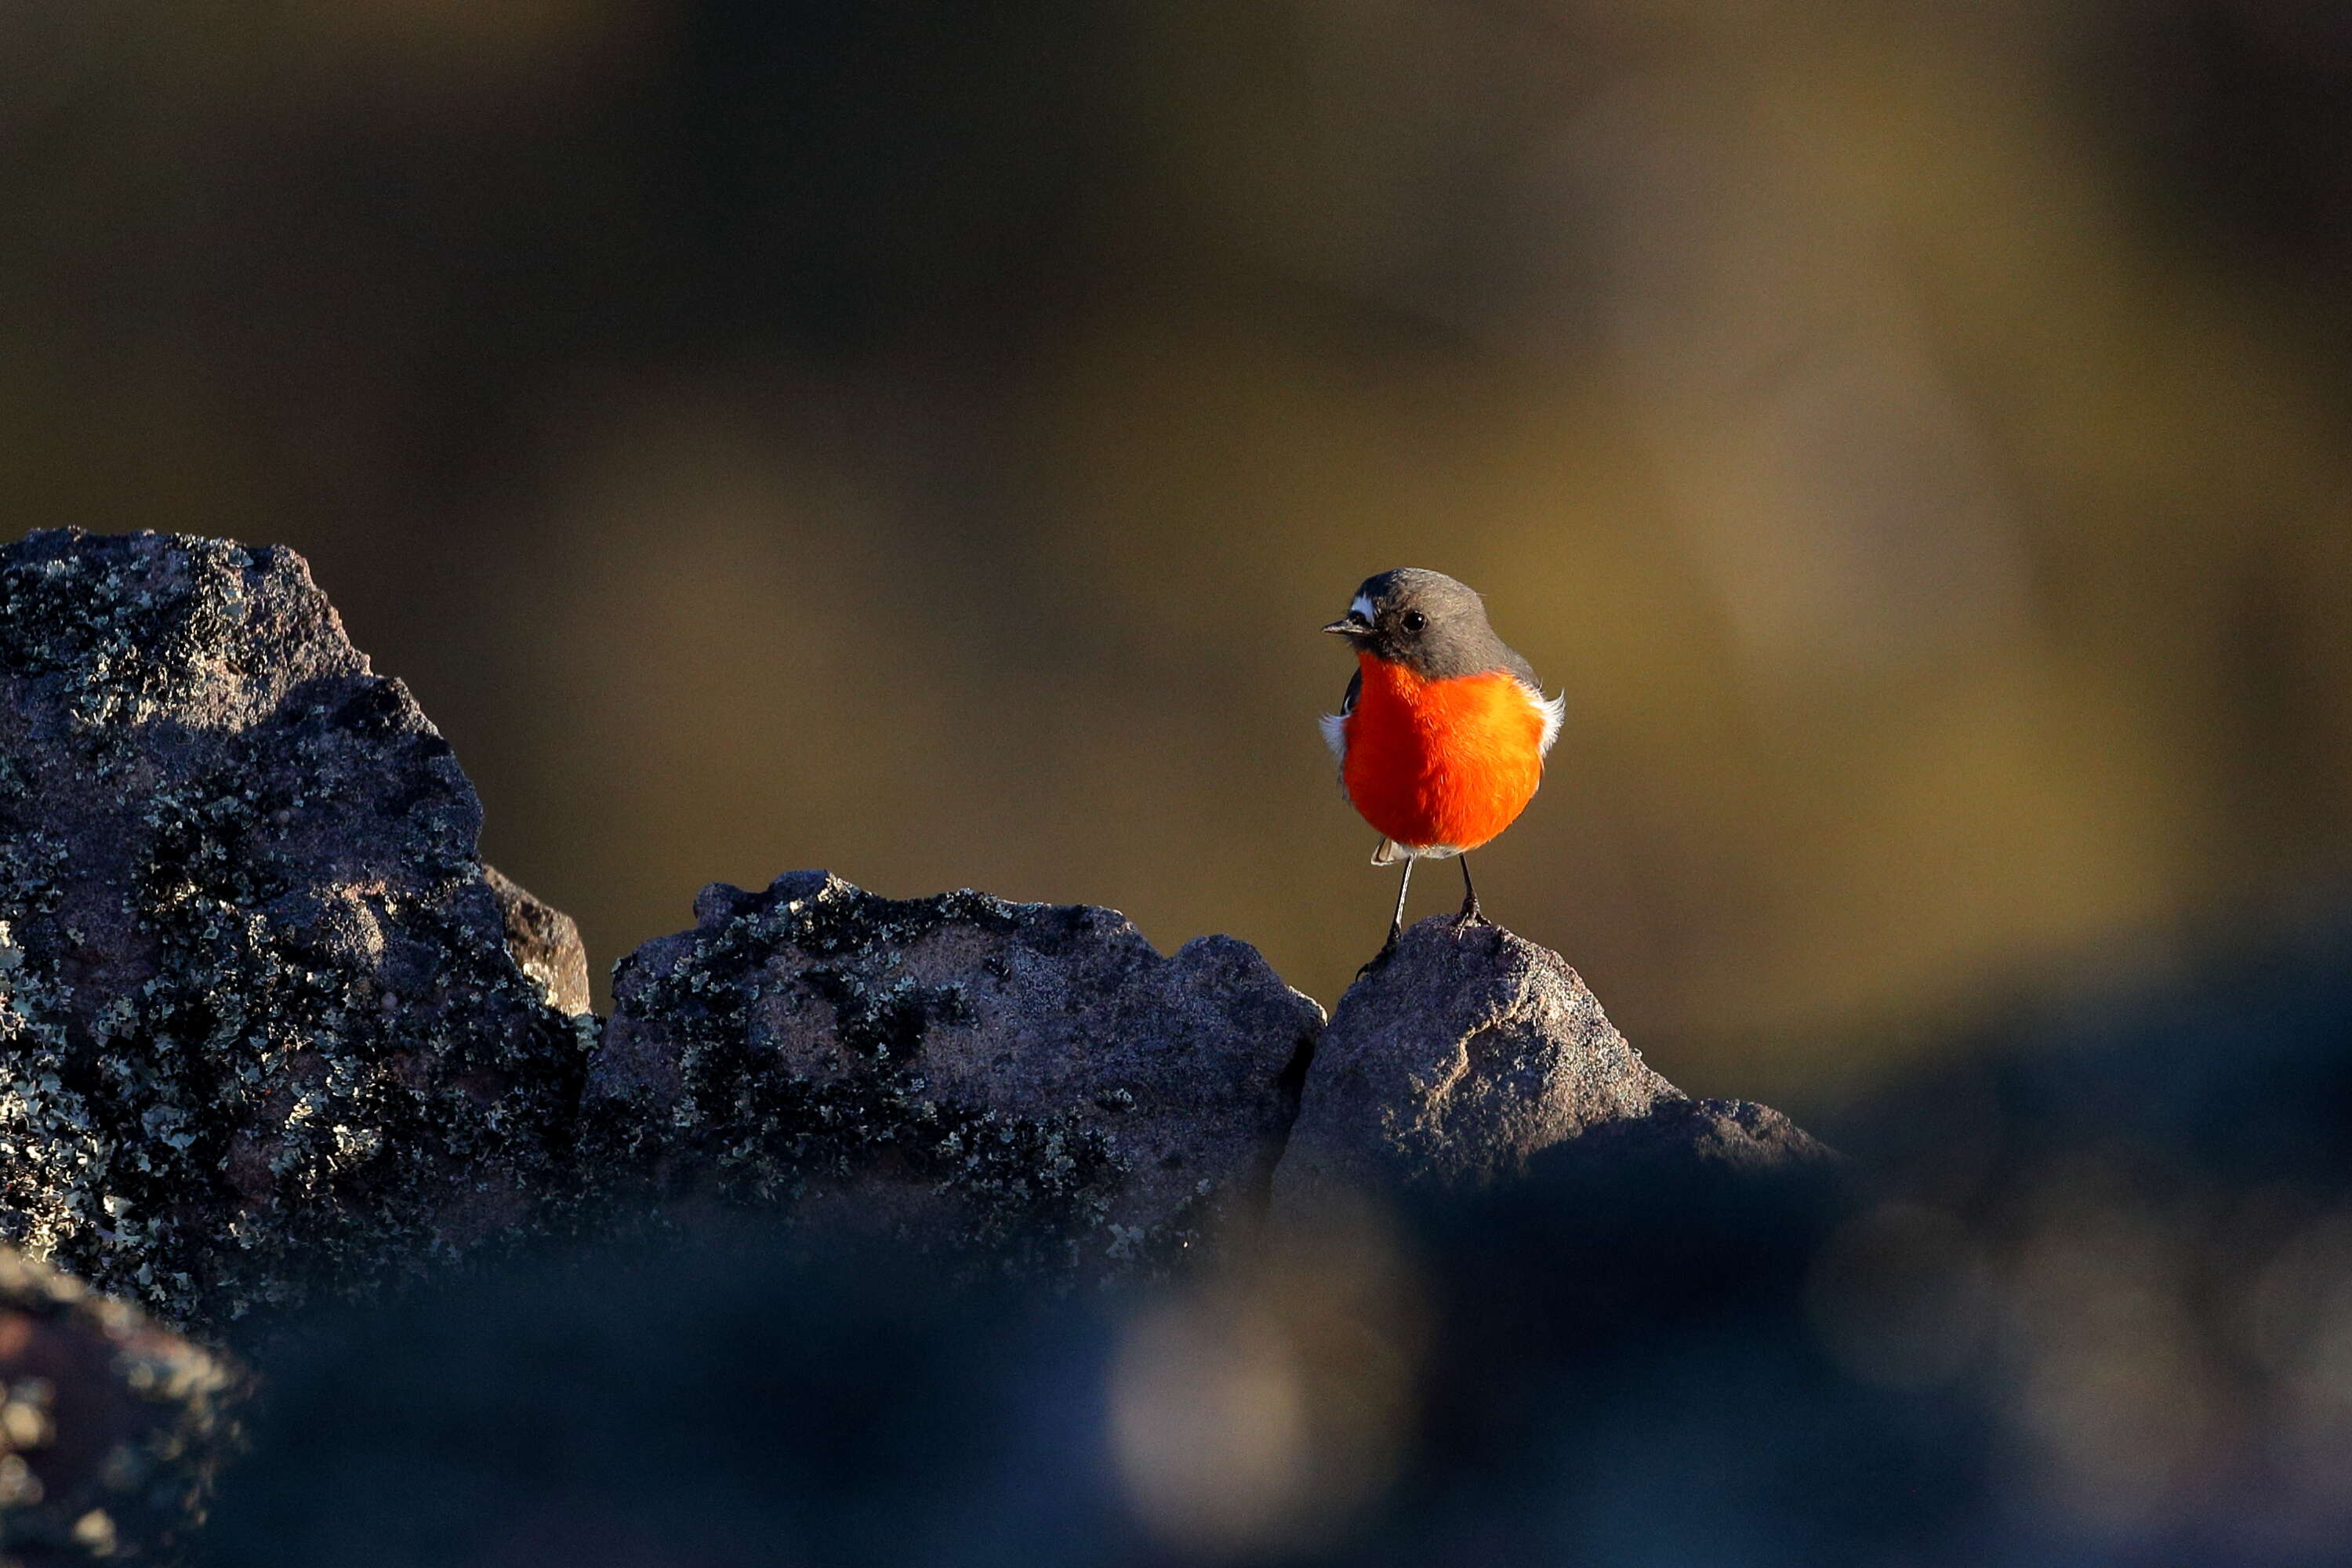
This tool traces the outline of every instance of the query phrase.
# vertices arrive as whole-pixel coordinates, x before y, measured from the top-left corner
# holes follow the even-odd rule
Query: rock
[[[153,534],[110,538],[38,532],[0,552],[0,1238],[203,1332],[323,1289],[353,1292],[527,1235],[650,1215],[672,1225],[703,1205],[787,1208],[808,1228],[828,1217],[1068,1272],[1150,1268],[1223,1222],[1262,1215],[1271,1194],[1328,1183],[1475,1187],[1522,1173],[1542,1150],[1695,1157],[1741,1168],[1812,1157],[1820,1146],[1762,1107],[1689,1100],[1646,1068],[1558,956],[1493,928],[1415,927],[1391,964],[1352,988],[1318,1049],[1321,1012],[1236,940],[1207,936],[1164,958],[1111,910],[1012,904],[970,891],[899,903],[806,871],[756,895],[717,885],[698,900],[696,930],[645,945],[622,967],[613,1023],[600,1036],[573,922],[478,860],[480,806],[446,744],[400,683],[375,676],[291,552]]]
[[[487,863],[482,869],[501,913],[509,953],[540,989],[543,1001],[567,1016],[587,1015],[593,1010],[586,952],[573,919],[542,901]]]
[[[969,890],[903,902],[875,897],[823,872],[793,872],[759,895],[716,884],[697,900],[698,928],[645,944],[615,970],[615,1011],[593,1061],[588,1092],[600,1126],[627,1146],[614,1158],[652,1167],[664,1191],[775,1204],[954,1245],[1002,1247],[1045,1268],[1105,1268],[1169,1254],[1222,1219],[1258,1214],[1297,1102],[1297,1074],[1323,1018],[1318,1005],[1282,984],[1250,946],[1225,936],[1202,937],[1163,958],[1124,917],[1105,909],[1010,903]]]
[[[7,1563],[31,1565],[171,1556],[203,1521],[217,1469],[239,1447],[238,1410],[247,1392],[247,1378],[235,1364],[161,1327],[128,1303],[91,1293],[81,1283],[0,1247],[0,1551]]]
[[[179,1323],[207,1328],[320,1286],[357,1289],[523,1226],[545,1196],[562,1189],[584,1058],[581,1031],[509,954],[498,891],[475,856],[481,808],[446,745],[399,681],[375,677],[294,553],[190,537],[37,532],[0,552],[0,1237]]]
[[[1330,1189],[1475,1189],[1526,1174],[1536,1155],[1565,1144],[1615,1158],[1681,1157],[1756,1167],[1828,1152],[1777,1111],[1737,1100],[1692,1100],[1650,1068],[1608,1021],[1596,997],[1560,956],[1495,925],[1457,931],[1451,916],[1422,921],[1403,934],[1391,960],[1349,987],[1316,1048],[1287,1150],[1276,1173],[1276,1208],[1292,1213]]]
[[[1780,1170],[1798,1164],[1836,1161],[1836,1153],[1775,1109],[1752,1102],[1729,1099],[1692,1100],[1677,1092],[1658,1100],[1641,1117],[1609,1121],[1589,1128],[1570,1145],[1578,1158],[1591,1162],[1622,1161],[1630,1164],[1664,1158],[1689,1158],[1737,1171]]]

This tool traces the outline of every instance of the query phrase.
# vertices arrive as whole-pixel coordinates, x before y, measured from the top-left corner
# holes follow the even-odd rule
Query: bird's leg
[[[1399,896],[1392,916],[1391,925],[1383,951],[1393,950],[1401,935],[1402,917],[1406,904],[1406,899],[1414,860],[1409,856],[1404,861]]]
[[[1401,934],[1402,916],[1414,860],[1409,857],[1404,859],[1398,900],[1386,942],[1377,954],[1360,968],[1357,978],[1360,979],[1383,966],[1393,954]]]
[[[1466,856],[1459,857],[1465,890],[1465,897],[1456,923],[1459,930],[1473,925],[1488,923],[1483,914],[1470,875]]]

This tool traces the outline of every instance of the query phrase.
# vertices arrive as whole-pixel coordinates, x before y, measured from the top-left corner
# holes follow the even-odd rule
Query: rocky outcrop
[[[478,803],[446,746],[400,684],[373,674],[293,554],[186,538],[47,532],[0,551],[0,1240],[148,1306],[152,1319],[0,1246],[0,1562],[166,1561],[202,1511],[242,1374],[162,1325],[238,1341],[277,1375],[277,1445],[219,1561],[321,1560],[409,1536],[488,1562],[688,1560],[718,1454],[785,1453],[806,1475],[755,1478],[737,1500],[760,1554],[839,1499],[845,1408],[868,1415],[879,1377],[898,1376],[907,1444],[876,1427],[877,1508],[806,1540],[818,1559],[899,1508],[898,1454],[941,1498],[1049,1473],[1095,1485],[1106,1397],[1136,1432],[1141,1393],[1177,1407],[1152,1454],[1192,1454],[1195,1391],[1223,1398],[1252,1444],[1290,1410],[1350,1456],[1405,1441],[1406,1390],[1425,1387],[1433,1424],[1521,1393],[1514,1364],[1414,1367],[1427,1311],[1518,1342],[1535,1321],[1589,1351],[1682,1303],[1790,1297],[1839,1198],[1828,1184],[1755,1179],[1831,1168],[1822,1147],[1765,1107],[1686,1097],[1643,1064],[1561,958],[1497,928],[1423,921],[1325,1018],[1244,942],[1212,935],[1163,956],[1114,910],[1011,903],[970,890],[895,901],[808,870],[757,892],[706,888],[691,930],[643,945],[616,969],[612,1020],[592,1015],[585,954],[572,921],[478,860]],[[1068,1404],[1067,1446],[1013,1456],[982,1443],[935,1477],[928,1444],[961,1356],[979,1410],[1003,1387]],[[1189,1279],[1181,1299],[1234,1322],[1196,1334],[1173,1317],[1093,1371],[1134,1291],[1049,1291],[1068,1331],[1037,1333],[1035,1285],[1154,1276],[1196,1250],[1233,1266]],[[518,1469],[469,1490],[447,1436],[461,1411],[530,1434],[504,1447]],[[428,1275],[342,1342],[318,1300]],[[1274,1213],[1267,1246],[1203,1247]],[[380,1324],[407,1312],[421,1334],[404,1353]],[[1365,1358],[1383,1358],[1390,1397],[1366,1398]],[[530,1500],[567,1452],[587,1468]],[[740,1392],[734,1429],[697,1426]],[[1043,1430],[1003,1405],[992,1432]],[[1116,1513],[1079,1496],[1072,1505],[1117,1531]],[[641,1531],[606,1528],[624,1493]],[[996,1321],[1002,1355],[971,1338]]]
[[[1205,936],[1164,957],[1113,910],[1012,904],[972,891],[890,901],[819,872],[792,872],[763,892],[706,889],[693,930],[645,945],[617,969],[614,1016],[600,1034],[573,922],[478,860],[478,803],[446,744],[399,682],[375,676],[296,555],[198,539],[52,531],[0,551],[0,1238],[202,1331],[320,1289],[365,1290],[502,1240],[591,1225],[691,1226],[704,1210],[754,1208],[983,1253],[1005,1268],[1065,1276],[1152,1267],[1225,1226],[1326,1186],[1481,1188],[1568,1150],[1620,1162],[1656,1156],[1755,1169],[1819,1155],[1806,1135],[1759,1106],[1689,1100],[1643,1064],[1560,958],[1496,928],[1425,921],[1346,996],[1332,1025],[1241,942]]]
[[[970,891],[902,902],[873,896],[823,872],[795,872],[757,895],[715,885],[698,899],[696,930],[646,944],[615,970],[615,1011],[590,1073],[591,1115],[632,1141],[620,1163],[651,1165],[662,1191],[781,1205],[947,1243],[1015,1248],[1047,1265],[1090,1267],[1167,1254],[1226,1219],[1259,1212],[1297,1103],[1297,1072],[1324,1018],[1318,1005],[1284,984],[1247,944],[1207,936],[1163,957],[1121,915],[1102,909],[1010,903]]]
[[[374,675],[293,552],[156,534],[109,537],[39,531],[0,552],[0,1237],[184,1324],[215,1325],[313,1288],[369,1284],[523,1226],[567,1178],[569,1137],[584,1067],[582,1028],[542,998],[563,988],[528,976],[510,952],[499,892],[475,857],[481,808],[448,748],[399,682]]]
[[[1610,1023],[1593,994],[1559,955],[1493,924],[1460,929],[1451,917],[1433,917],[1406,931],[1391,957],[1351,985],[1318,1043],[1275,1189],[1278,1210],[1309,1206],[1328,1189],[1475,1189],[1524,1174],[1538,1153],[1572,1145],[1580,1158],[1702,1161],[1752,1169],[1826,1158],[1829,1152],[1775,1110],[1739,1100],[1693,1100],[1651,1068]]]
[[[247,1391],[247,1377],[235,1364],[171,1332],[125,1303],[94,1294],[79,1282],[0,1247],[0,1560],[28,1565],[172,1558],[204,1518],[215,1474],[240,1444],[237,1412]]]

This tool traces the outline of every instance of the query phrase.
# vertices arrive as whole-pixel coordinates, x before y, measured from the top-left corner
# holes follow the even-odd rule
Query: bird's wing
[[[1564,721],[1565,710],[1565,692],[1557,697],[1545,698],[1539,687],[1535,687],[1532,695],[1543,717],[1543,727],[1539,743],[1539,754],[1547,754],[1556,742]]]
[[[1507,649],[1508,658],[1505,667],[1517,680],[1541,716],[1543,727],[1539,742],[1539,754],[1547,754],[1555,742],[1564,721],[1565,710],[1565,694],[1556,698],[1547,698],[1533,668],[1525,658]]]
[[[1527,688],[1527,696],[1543,714],[1543,740],[1538,750],[1550,753],[1552,742],[1559,738],[1559,721],[1569,715],[1569,693],[1563,691],[1558,696],[1543,696],[1543,682],[1536,679],[1536,667],[1520,658],[1515,648],[1503,648],[1503,669],[1519,677],[1519,684]]]
[[[1350,679],[1339,713],[1321,716],[1319,727],[1328,746],[1336,759],[1344,762],[1346,743],[1345,722],[1355,708],[1360,693],[1362,677],[1360,668]]]

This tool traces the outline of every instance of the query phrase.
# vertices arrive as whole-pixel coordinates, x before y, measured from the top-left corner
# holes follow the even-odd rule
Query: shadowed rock
[[[641,946],[615,970],[615,1010],[590,1074],[593,1113],[622,1164],[651,1169],[667,1193],[770,1204],[955,1245],[1011,1246],[1034,1264],[1087,1268],[1167,1253],[1228,1215],[1258,1213],[1297,1097],[1296,1071],[1323,1019],[1318,1005],[1283,984],[1250,946],[1225,936],[1202,937],[1165,958],[1114,910],[1012,903],[968,891],[900,902],[872,896],[823,872],[795,872],[757,895],[714,884],[697,900],[698,928]]]
[[[551,1007],[509,951],[499,900],[475,855],[480,806],[446,744],[399,682],[374,676],[293,552],[154,533],[107,538],[64,531],[37,532],[0,552],[0,1237],[179,1322],[212,1325],[320,1284],[355,1288],[519,1226],[560,1187],[584,1058],[575,1024]]]
[[[230,1363],[154,1323],[142,1312],[5,1248],[0,1248],[0,1536],[9,1562],[28,1565],[172,1557],[203,1519],[216,1470],[240,1444],[235,1411],[246,1395],[245,1375]]]
[[[1778,1110],[1758,1103],[1732,1099],[1691,1100],[1677,1090],[1659,1100],[1641,1117],[1605,1121],[1587,1128],[1570,1148],[1576,1157],[1594,1163],[1622,1159],[1631,1165],[1667,1157],[1685,1156],[1736,1171],[1776,1170],[1812,1162],[1835,1161],[1836,1153]]]
[[[1423,920],[1403,934],[1391,960],[1350,986],[1317,1046],[1276,1188],[1276,1209],[1287,1211],[1332,1188],[1475,1189],[1524,1174],[1538,1153],[1572,1143],[1579,1154],[1636,1162],[1667,1158],[1758,1167],[1828,1156],[1826,1149],[1775,1110],[1739,1100],[1693,1100],[1655,1072],[1611,1025],[1591,990],[1559,955],[1491,924],[1458,931],[1450,916]]]

